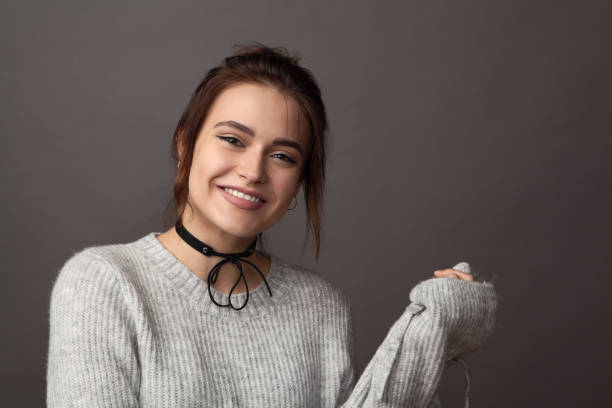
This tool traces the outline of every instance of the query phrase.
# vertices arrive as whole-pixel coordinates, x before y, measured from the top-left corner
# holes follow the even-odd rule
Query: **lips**
[[[265,201],[259,201],[255,202],[248,199],[243,198],[235,196],[229,192],[225,191],[225,187],[217,186],[218,190],[225,200],[237,207],[243,210],[256,210],[260,208],[265,205]],[[229,186],[226,188],[235,188]],[[259,196],[255,195],[253,196],[259,198]],[[244,194],[249,194],[248,192]]]
[[[239,187],[229,185],[225,185],[223,186],[219,186],[221,189],[228,188],[235,190],[259,199],[263,202],[266,202],[265,198],[259,193],[256,192],[251,190],[246,189]]]

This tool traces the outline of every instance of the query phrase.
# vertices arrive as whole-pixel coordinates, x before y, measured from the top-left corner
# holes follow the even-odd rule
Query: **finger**
[[[438,270],[434,272],[435,276],[440,277],[451,277],[456,278],[462,280],[470,281],[474,281],[474,277],[471,274],[459,271],[454,269],[449,268],[442,270]]]
[[[458,277],[460,280],[464,280],[472,282],[473,280],[474,282],[474,278],[472,274],[466,273],[459,271],[455,271],[455,273]]]
[[[447,269],[443,270],[438,270],[434,272],[435,277],[444,278],[444,277],[449,278],[458,278],[455,274],[454,272],[457,272],[450,269]]]

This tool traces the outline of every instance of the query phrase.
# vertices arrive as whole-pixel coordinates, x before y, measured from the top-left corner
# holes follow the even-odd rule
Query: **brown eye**
[[[239,139],[234,137],[228,136],[216,136],[220,139],[226,142],[227,143],[238,146],[242,145],[242,144]]]
[[[271,155],[274,157],[277,157],[284,161],[289,162],[287,163],[295,164],[296,162],[295,160],[284,154],[279,153]]]

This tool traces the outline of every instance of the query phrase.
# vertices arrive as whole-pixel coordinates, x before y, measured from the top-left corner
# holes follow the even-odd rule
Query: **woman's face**
[[[197,219],[206,230],[215,229],[217,233],[241,237],[251,237],[269,228],[282,218],[300,187],[299,178],[306,154],[305,125],[299,114],[297,106],[293,99],[282,94],[272,87],[256,84],[237,84],[223,91],[215,100],[197,138],[189,180],[189,202]]]

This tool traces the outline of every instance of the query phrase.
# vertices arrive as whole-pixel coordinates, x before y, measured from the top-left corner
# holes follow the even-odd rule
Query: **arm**
[[[453,358],[465,355],[479,348],[492,332],[497,302],[493,285],[486,283],[480,283],[448,278],[434,278],[422,282],[413,288],[410,294],[411,303],[392,327],[366,368],[343,407],[421,407],[436,406],[437,400],[435,396],[446,363]]]
[[[322,366],[321,389],[321,406],[327,408],[336,408],[346,401],[355,384],[356,378],[356,373],[354,359],[354,350],[352,316],[348,297],[339,289],[334,292],[331,301],[324,307],[328,312],[323,321],[321,335],[322,352],[321,356]]]
[[[47,407],[138,407],[139,372],[133,322],[130,318],[115,270],[113,266],[87,249],[76,254],[66,262],[53,285],[50,304],[50,328],[47,370]]]

